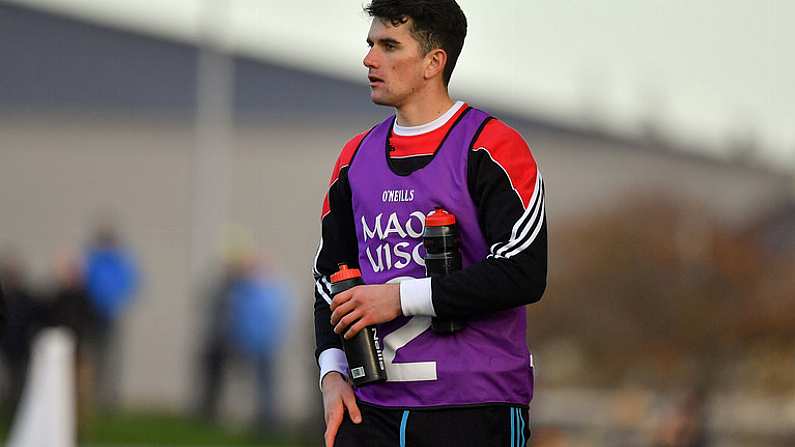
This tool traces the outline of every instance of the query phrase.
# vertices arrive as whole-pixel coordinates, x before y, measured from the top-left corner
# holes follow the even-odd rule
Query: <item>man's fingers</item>
[[[333,447],[335,438],[343,418],[344,410],[339,409],[335,411],[331,411],[328,415],[326,423],[326,430],[324,435],[326,447]]]
[[[363,317],[357,321],[345,332],[344,337],[346,339],[350,339],[352,338],[368,325]],[[340,331],[336,333],[340,333]],[[336,332],[336,327],[335,330]]]
[[[336,434],[338,427],[336,428],[327,427],[324,437],[325,439],[325,446],[328,447],[333,447]]]
[[[334,332],[338,334],[342,334],[349,326],[361,318],[361,311],[355,309],[354,311],[344,316],[337,324],[334,328]]]
[[[343,400],[344,404],[348,411],[350,417],[353,422],[357,424],[361,422],[362,418],[360,410],[356,402],[355,396],[351,393],[344,395]]]
[[[326,425],[328,425],[336,416],[337,418],[341,411],[341,409],[331,409],[333,410],[329,410],[325,411],[324,417]]]
[[[331,310],[334,311],[337,307],[346,302],[352,297],[353,292],[358,286],[341,292],[334,297],[330,306]]]
[[[333,311],[331,317],[331,324],[336,325],[342,317],[351,312],[356,306],[353,300],[349,300],[344,303],[338,306]]]

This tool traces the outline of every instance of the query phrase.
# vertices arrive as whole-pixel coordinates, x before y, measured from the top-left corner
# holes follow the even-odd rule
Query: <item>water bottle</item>
[[[360,331],[357,335],[348,340],[342,337],[343,348],[346,356],[353,384],[357,387],[371,383],[382,382],[386,380],[386,372],[382,352],[378,342],[375,326],[369,326]],[[355,268],[350,268],[345,264],[339,264],[339,270],[331,276],[331,291],[332,297],[353,287],[364,284],[360,270]]]
[[[426,216],[423,237],[423,242],[426,252],[425,262],[427,276],[434,277],[442,276],[462,269],[462,260],[459,245],[459,240],[455,215],[438,207]],[[448,334],[456,332],[464,328],[465,324],[463,321],[433,317],[431,326],[434,333],[441,334]]]

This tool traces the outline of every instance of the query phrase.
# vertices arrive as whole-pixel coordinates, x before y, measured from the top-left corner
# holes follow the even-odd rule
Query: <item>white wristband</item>
[[[435,317],[436,315],[433,305],[432,299],[431,278],[422,278],[418,279],[408,279],[400,282],[400,298],[401,310],[405,316],[428,316]]]
[[[338,348],[330,348],[321,352],[318,361],[320,369],[319,385],[322,390],[322,381],[326,374],[330,372],[338,372],[347,378],[348,376],[348,366],[344,351]]]

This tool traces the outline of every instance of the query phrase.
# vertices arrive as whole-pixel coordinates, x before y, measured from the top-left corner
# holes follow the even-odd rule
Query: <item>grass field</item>
[[[299,443],[283,438],[260,438],[251,433],[204,422],[178,415],[159,412],[117,412],[98,416],[79,433],[79,445],[93,447],[130,446],[155,446],[238,447],[242,446],[261,447],[297,447]],[[10,418],[3,418],[0,440],[6,440],[10,424]]]

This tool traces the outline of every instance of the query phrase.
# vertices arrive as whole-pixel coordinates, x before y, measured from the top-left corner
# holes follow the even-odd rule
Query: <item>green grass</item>
[[[99,415],[79,433],[80,446],[153,446],[232,447],[236,446],[267,447],[294,447],[297,443],[280,438],[265,439],[259,438],[248,432],[208,423],[179,415],[159,412],[125,411]],[[6,418],[0,431],[0,440],[5,438],[9,424]]]

